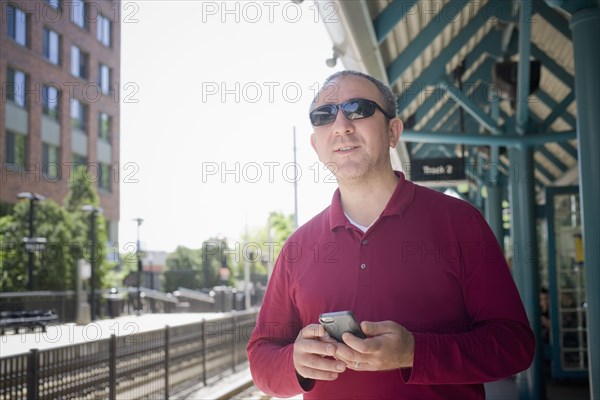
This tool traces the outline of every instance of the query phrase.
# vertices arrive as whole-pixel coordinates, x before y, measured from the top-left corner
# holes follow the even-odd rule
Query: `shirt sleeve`
[[[285,257],[286,249],[285,244],[273,270],[258,318],[256,326],[249,341],[247,349],[251,373],[256,386],[269,395],[280,397],[289,397],[306,392],[299,383],[293,362],[293,345],[299,332],[303,327],[290,294],[290,280],[289,271],[290,265]]]
[[[472,384],[498,380],[515,374],[528,368],[532,361],[535,349],[535,340],[518,292],[501,250],[493,233],[479,212],[473,212],[472,216],[466,220],[466,226],[459,239],[462,262],[462,282],[464,303],[468,314],[471,319],[471,330],[463,333],[441,334],[424,332],[420,333],[413,333],[415,341],[413,368],[400,371],[405,384]]]

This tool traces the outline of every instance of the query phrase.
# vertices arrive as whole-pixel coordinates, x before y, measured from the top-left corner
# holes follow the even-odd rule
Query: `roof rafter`
[[[416,59],[461,11],[464,6],[470,1],[466,0],[450,0],[439,12],[444,18],[436,16],[420,31],[416,38],[412,39],[406,48],[391,63],[387,68],[387,72],[390,82],[396,82],[404,72],[413,64]]]
[[[377,16],[373,22],[373,24],[378,44],[381,44],[393,29],[404,17],[417,1],[415,0],[394,0]]]

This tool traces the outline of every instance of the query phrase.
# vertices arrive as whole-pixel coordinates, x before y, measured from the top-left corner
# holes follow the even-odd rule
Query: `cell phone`
[[[351,311],[339,311],[320,314],[319,319],[320,323],[331,337],[339,342],[343,342],[342,337],[343,333],[348,332],[352,333],[355,336],[362,339],[366,338],[366,336],[362,331],[359,324]]]

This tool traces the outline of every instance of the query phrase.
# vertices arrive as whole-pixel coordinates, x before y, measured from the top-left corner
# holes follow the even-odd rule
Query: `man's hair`
[[[357,76],[366,79],[374,84],[377,88],[380,94],[383,109],[390,115],[397,116],[397,99],[391,88],[381,81],[369,75],[358,71],[348,70],[342,70],[344,71],[339,71],[329,76],[325,81],[313,100],[313,104],[317,101],[318,97],[323,89],[333,84],[333,81],[342,78],[350,76]]]

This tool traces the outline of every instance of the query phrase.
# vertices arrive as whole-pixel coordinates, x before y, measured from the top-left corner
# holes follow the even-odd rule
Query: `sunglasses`
[[[310,112],[310,119],[313,126],[323,126],[332,123],[337,118],[338,110],[341,110],[347,119],[352,120],[367,118],[371,116],[378,110],[386,117],[389,119],[395,118],[395,115],[391,115],[375,102],[367,99],[359,98],[351,99],[343,103],[337,104],[327,104],[319,107]]]

